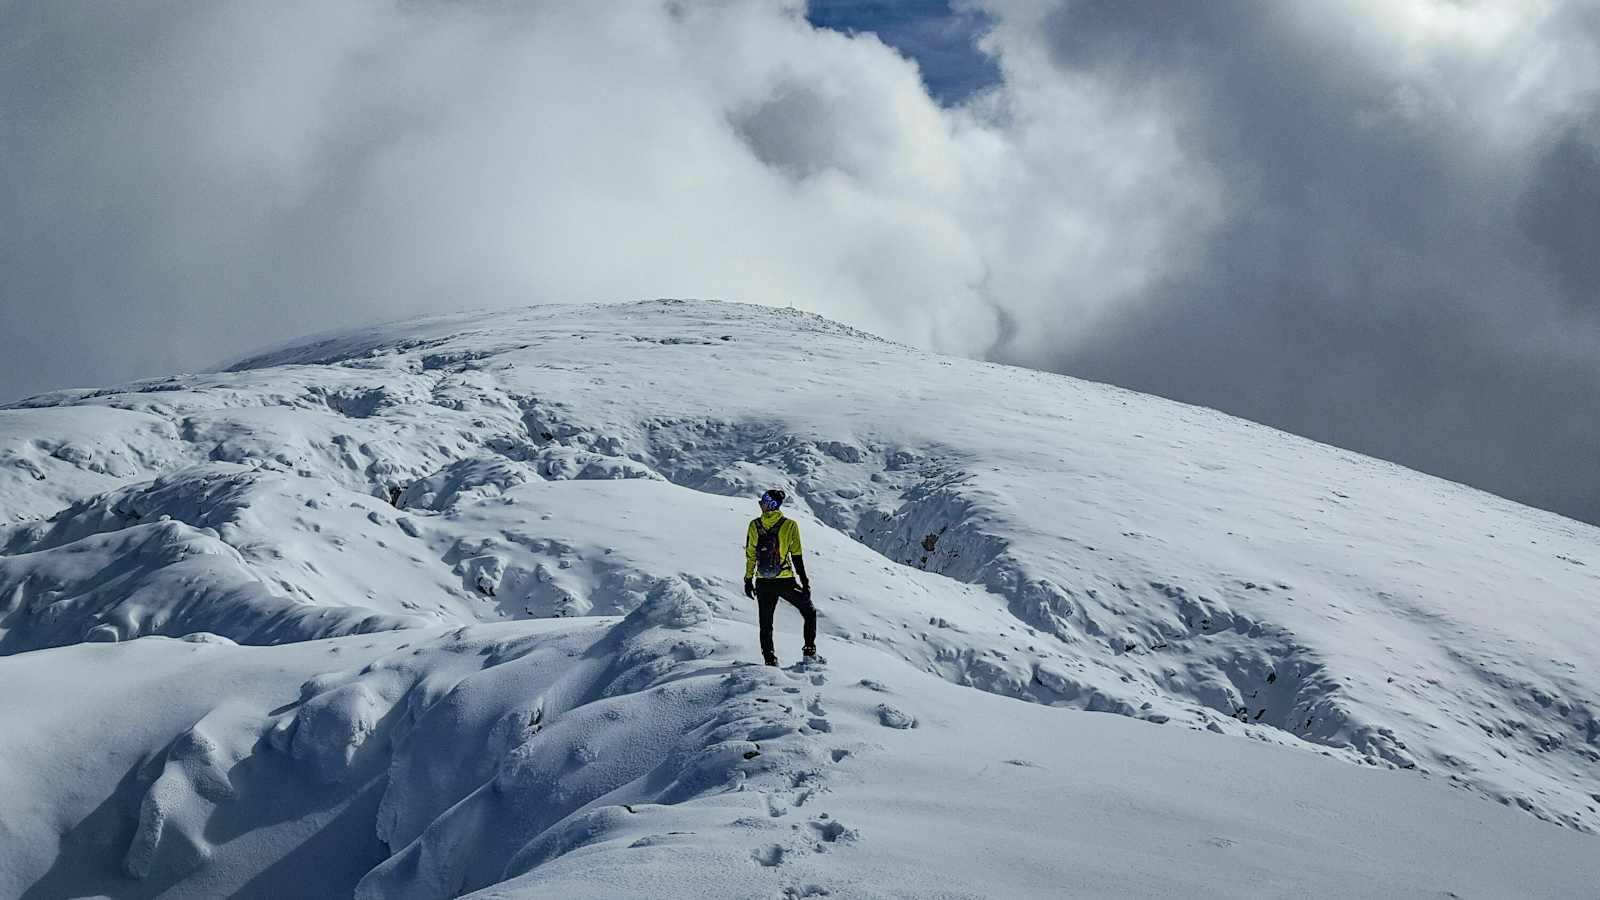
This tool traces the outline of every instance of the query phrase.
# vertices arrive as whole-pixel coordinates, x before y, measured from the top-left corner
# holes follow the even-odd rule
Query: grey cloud
[[[1593,298],[1600,285],[1596,157],[1586,131],[1562,123],[1536,122],[1560,135],[1556,141],[1525,133],[1515,151],[1485,163],[1474,97],[1452,95],[1472,78],[1460,60],[1444,58],[1431,70],[1448,73],[1441,83],[1415,83],[1355,32],[1378,25],[1347,17],[1334,32],[1297,18],[1311,4],[1083,2],[1062,5],[1046,22],[1050,60],[1064,72],[1093,79],[1127,103],[1171,103],[1188,147],[1217,171],[1233,201],[1227,225],[1200,237],[1205,264],[1125,305],[1090,337],[1049,358],[1015,353],[1015,358],[1217,408],[1600,522],[1600,327]]]
[[[848,171],[850,167],[848,156],[839,145],[840,130],[832,120],[836,104],[808,84],[782,84],[772,96],[748,108],[730,111],[730,123],[761,162],[798,178],[815,175],[829,168]]]
[[[1549,263],[1559,276],[1567,296],[1572,303],[1600,314],[1600,102],[1596,105],[1591,126],[1575,125],[1563,129],[1533,165],[1532,181],[1522,199],[1520,222],[1528,237],[1547,253]]]

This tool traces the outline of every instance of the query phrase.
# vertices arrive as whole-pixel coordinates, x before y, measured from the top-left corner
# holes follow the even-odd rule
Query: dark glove
[[[808,582],[799,586],[799,592],[803,600],[810,602],[812,592],[809,582]]]
[[[755,594],[753,582],[752,578],[745,578],[743,584],[744,594],[751,599],[755,599]]]

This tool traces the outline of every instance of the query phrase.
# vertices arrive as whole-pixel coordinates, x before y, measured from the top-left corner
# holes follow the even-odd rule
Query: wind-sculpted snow
[[[659,591],[626,618],[552,620],[381,633],[257,648],[204,636],[61,648],[0,659],[0,714],[34,727],[0,732],[3,852],[0,893],[28,899],[85,895],[199,897],[589,897],[1234,896],[1245,893],[1380,896],[1469,894],[1569,897],[1600,875],[1592,840],[1395,773],[1365,772],[1303,754],[1108,717],[1084,719],[959,688],[868,647],[844,644],[826,664],[775,670],[735,659],[747,630],[715,615],[688,587]],[[75,696],[74,715],[39,713]],[[51,816],[31,815],[30,800],[48,801]]]
[[[1248,737],[1444,780],[1584,832],[1600,828],[1600,626],[1591,612],[1600,588],[1600,530],[1211,412],[1071,379],[919,353],[801,313],[729,304],[662,302],[434,318],[329,337],[256,357],[226,372],[36,398],[0,413],[1,651],[207,631],[243,644],[288,643],[370,631],[381,646],[418,642],[370,672],[322,679],[291,713],[263,718],[272,751],[314,782],[369,783],[380,758],[406,768],[371,804],[386,851],[360,869],[370,892],[445,896],[560,865],[638,814],[580,807],[642,775],[614,749],[575,765],[565,737],[529,749],[510,783],[498,766],[561,709],[574,733],[600,727],[612,691],[646,696],[714,648],[702,638],[630,645],[620,624],[607,641],[538,651],[424,651],[439,627],[518,619],[681,614],[685,628],[717,630],[725,655],[754,655],[754,609],[740,594],[742,534],[760,488],[784,486],[804,534],[827,647],[850,648],[988,694]],[[214,772],[243,764],[237,708],[228,706],[179,757],[147,815],[189,834],[198,800],[161,814],[180,782],[224,796]],[[676,717],[653,719],[623,743],[668,750],[733,703],[713,681],[684,683]],[[880,696],[860,713],[875,729],[916,734],[929,715]],[[408,749],[404,735],[425,706],[451,736]],[[505,661],[464,682],[454,666],[464,655]],[[751,863],[761,869],[791,866],[782,845]],[[643,845],[685,852],[685,837]]]
[[[92,536],[47,551],[0,558],[0,655],[84,641],[122,641],[149,634],[178,635],[207,631],[248,643],[273,643],[422,625],[421,619],[380,614],[367,607],[306,604],[275,594],[251,573],[238,553],[211,534],[170,520]]]

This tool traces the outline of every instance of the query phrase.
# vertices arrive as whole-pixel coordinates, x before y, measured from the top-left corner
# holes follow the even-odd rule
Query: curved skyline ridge
[[[0,212],[0,398],[189,369],[296,334],[431,311],[643,296],[710,296],[801,306],[919,346],[1094,378],[1217,408],[1594,522],[1600,515],[1600,277],[1591,248],[1600,245],[1600,12],[1577,0],[1353,2],[1336,12],[1323,4],[1064,2],[643,4],[600,8],[392,2],[216,4],[201,12],[160,2],[116,9],[70,0],[0,11],[7,70],[33,73],[0,85],[5,147],[0,183],[12,199]]]

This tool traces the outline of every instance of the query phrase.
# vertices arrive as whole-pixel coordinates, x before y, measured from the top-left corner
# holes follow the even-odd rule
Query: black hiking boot
[[[764,655],[764,664],[768,666],[779,666],[779,661],[776,655]]]

